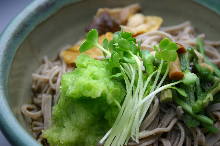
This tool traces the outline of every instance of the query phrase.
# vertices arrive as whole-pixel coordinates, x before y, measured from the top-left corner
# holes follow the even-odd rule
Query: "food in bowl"
[[[201,34],[197,35],[193,27],[189,21],[174,26],[162,27],[163,19],[158,16],[146,16],[140,13],[140,7],[137,3],[123,8],[113,8],[115,9],[103,8],[99,9],[91,24],[86,29],[87,33],[86,37],[75,44],[64,48],[55,60],[50,60],[45,56],[43,62],[32,76],[33,103],[29,104],[24,104],[21,109],[24,116],[29,124],[35,138],[44,145],[80,145],[91,146],[99,144],[107,146],[138,145],[207,145],[219,145],[220,141],[219,132],[219,112],[220,106],[218,97],[220,89],[220,56],[217,49],[220,45],[219,41],[211,41],[205,40],[205,35]]]

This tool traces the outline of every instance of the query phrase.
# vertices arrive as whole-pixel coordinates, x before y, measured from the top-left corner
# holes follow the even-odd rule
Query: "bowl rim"
[[[80,0],[37,0],[33,1],[22,10],[8,25],[0,35],[0,45],[1,43],[0,50],[0,128],[6,137],[12,145],[33,146],[38,146],[40,145],[21,125],[16,118],[14,114],[13,114],[7,101],[8,93],[7,87],[8,83],[8,79],[11,67],[16,51],[24,40],[36,26],[45,20],[50,16],[66,5],[80,1]]]

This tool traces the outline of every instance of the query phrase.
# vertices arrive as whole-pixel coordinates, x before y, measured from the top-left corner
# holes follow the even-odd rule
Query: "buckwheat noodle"
[[[192,145],[196,146],[201,145],[205,146],[220,145],[220,132],[213,134],[205,134],[203,130],[199,128],[194,128],[190,129],[186,127],[179,117],[184,113],[181,108],[171,104],[161,104],[157,98],[156,98],[150,108],[150,113],[146,116],[141,125],[140,140],[138,144],[132,141],[130,141],[128,145],[133,146],[142,146],[151,145],[156,146],[160,145],[167,146],[180,146],[184,145],[188,146]],[[32,75],[32,87],[33,95],[31,104],[25,104],[20,108],[23,114],[29,124],[34,136],[40,142],[44,141],[41,135],[42,130],[49,128],[51,122],[51,118],[52,108],[57,102],[59,98],[59,87],[62,74],[75,68],[67,66],[63,60],[59,57],[55,60],[51,61],[46,57],[44,57],[42,63],[36,71]],[[160,30],[142,34],[136,37],[137,41],[142,41],[141,48],[152,51],[152,47],[159,42],[162,38],[166,37],[186,47],[196,46],[196,37],[205,38],[205,34],[196,35],[194,28],[189,21],[183,23],[178,25],[160,28]],[[220,45],[220,41],[213,41],[205,40],[205,52],[212,62],[220,67],[220,55],[217,49]],[[207,111],[218,119],[215,124],[220,129],[220,104],[215,104],[208,107]]]

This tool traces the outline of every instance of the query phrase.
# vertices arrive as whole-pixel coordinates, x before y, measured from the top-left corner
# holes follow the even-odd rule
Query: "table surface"
[[[15,17],[18,12],[19,12],[28,4],[33,0],[0,0],[0,33],[1,33],[13,17]],[[10,146],[9,142],[6,139],[1,132],[0,130],[0,146]]]

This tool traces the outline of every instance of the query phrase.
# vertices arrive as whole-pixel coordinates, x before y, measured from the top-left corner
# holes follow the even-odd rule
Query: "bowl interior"
[[[96,12],[97,8],[102,7],[116,7],[125,6],[132,3],[140,3],[144,14],[149,15],[157,15],[164,18],[164,25],[174,25],[185,21],[189,19],[199,32],[204,32],[207,36],[208,39],[216,40],[220,38],[220,28],[219,30],[220,22],[219,15],[189,0],[181,1],[173,0],[168,0],[164,1],[158,0],[95,0],[95,4],[93,0],[83,0],[83,1],[67,6],[63,8],[35,28],[23,42],[18,49],[12,64],[8,81],[8,87],[9,95],[7,100],[14,114],[20,123],[28,130],[28,127],[20,111],[22,103],[31,103],[31,75],[39,65],[43,57],[47,55],[50,59],[56,57],[59,50],[67,45],[72,44],[84,36],[84,27],[89,24]]]

